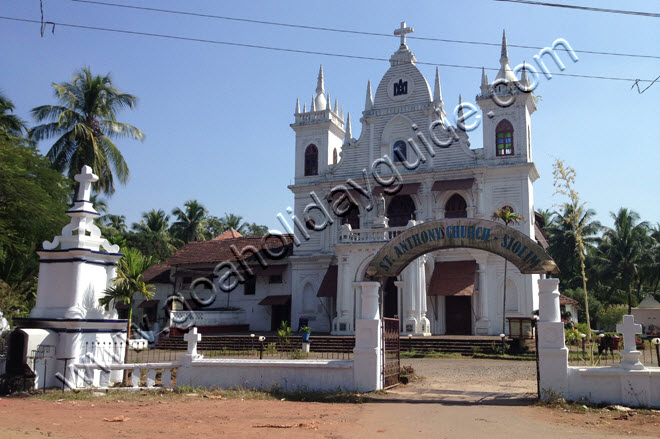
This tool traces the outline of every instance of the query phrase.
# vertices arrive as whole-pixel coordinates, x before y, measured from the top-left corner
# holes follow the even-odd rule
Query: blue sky
[[[293,180],[294,134],[290,127],[297,97],[309,102],[315,89],[319,63],[324,65],[327,92],[358,120],[363,107],[367,79],[376,85],[389,66],[386,62],[280,52],[59,27],[41,37],[39,25],[0,20],[0,45],[5,63],[0,70],[0,88],[13,100],[21,117],[30,121],[29,109],[53,102],[51,83],[68,80],[73,70],[87,64],[97,73],[111,72],[116,86],[141,98],[137,110],[119,114],[119,119],[139,127],[147,135],[146,142],[121,141],[119,145],[131,171],[131,180],[109,199],[111,213],[126,215],[128,223],[138,221],[141,213],[152,208],[170,210],[190,199],[199,199],[213,215],[235,212],[247,220],[278,228],[277,215],[293,202],[287,186]],[[631,88],[632,82],[556,77],[549,81],[542,78],[536,93],[542,99],[532,120],[533,156],[541,177],[535,184],[535,208],[550,208],[564,200],[553,194],[552,163],[557,156],[578,170],[577,189],[605,225],[611,225],[608,213],[624,205],[654,224],[660,220],[658,95],[660,82],[641,95]],[[522,5],[488,0],[408,2],[304,2],[130,1],[106,0],[110,2],[243,18],[390,34],[404,20],[416,29],[413,36],[500,43],[502,28],[506,28],[509,44],[547,46],[559,37],[568,40],[574,49],[656,55],[660,36],[660,19]],[[382,58],[388,58],[399,46],[396,38],[315,31],[123,9],[59,0],[43,0],[45,20],[58,22],[250,44]],[[407,43],[420,62],[499,67],[499,47],[412,40]],[[566,60],[566,74],[652,79],[660,75],[660,60],[580,54],[577,64]],[[470,103],[479,91],[480,71],[440,67],[444,101],[450,109],[457,105],[459,92]],[[40,20],[39,0],[0,0],[0,15]],[[656,2],[636,0],[631,2],[581,1],[580,5],[653,12],[660,12]],[[536,49],[509,48],[511,65],[531,61]],[[472,147],[481,147],[481,129],[469,133]],[[433,80],[435,66],[419,65],[430,84]],[[359,137],[359,123],[353,123],[354,137]],[[44,154],[51,144],[39,145]]]

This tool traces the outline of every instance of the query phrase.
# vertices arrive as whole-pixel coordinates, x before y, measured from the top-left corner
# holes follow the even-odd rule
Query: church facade
[[[483,71],[476,102],[483,112],[483,148],[471,148],[468,133],[460,124],[468,124],[467,106],[460,106],[455,113],[459,120],[458,129],[449,128],[446,117],[452,117],[452,109],[445,109],[437,68],[432,89],[416,65],[416,59],[405,40],[405,34],[413,30],[402,25],[398,32],[402,42],[390,60],[390,66],[374,90],[368,82],[359,136],[353,139],[350,115],[332,106],[326,93],[322,66],[318,76],[316,92],[309,109],[297,103],[294,123],[290,125],[295,133],[295,183],[289,187],[295,196],[294,215],[307,230],[293,247],[293,256],[290,260],[292,295],[292,320],[305,319],[318,330],[340,335],[353,334],[356,317],[360,314],[359,290],[353,283],[365,280],[365,270],[375,253],[392,237],[418,222],[447,218],[490,218],[495,210],[507,207],[526,219],[513,227],[534,239],[542,239],[534,222],[533,183],[539,176],[532,159],[531,116],[536,109],[533,94],[523,91],[529,84],[524,67],[520,81],[510,68],[505,35],[502,43],[499,73],[491,84]],[[509,265],[506,280],[506,305],[503,301],[505,263],[501,257],[480,250],[450,249],[427,254],[414,261],[396,279],[391,278],[382,286],[381,307],[384,317],[399,316],[402,334],[422,335],[441,334],[501,334],[503,308],[508,317],[530,317],[538,306],[537,275],[523,275]],[[314,206],[321,197],[329,203],[325,210]]]
[[[390,66],[374,89],[368,81],[362,117],[353,119],[360,132],[354,138],[351,116],[330,101],[321,67],[311,103],[297,103],[291,127],[295,133],[295,181],[289,188],[294,196],[294,206],[287,211],[294,223],[279,214],[287,243],[260,243],[259,237],[243,237],[231,231],[209,241],[188,243],[163,264],[150,269],[145,277],[158,285],[156,298],[137,306],[150,322],[159,321],[154,331],[177,324],[176,311],[197,326],[209,325],[208,331],[270,331],[286,320],[294,330],[308,324],[315,333],[353,335],[361,304],[358,282],[369,280],[366,270],[374,255],[391,239],[417,223],[446,218],[470,218],[490,220],[495,210],[507,208],[525,219],[512,227],[538,242],[545,242],[534,213],[533,182],[540,177],[532,160],[531,116],[537,108],[524,67],[519,81],[510,66],[505,35],[502,42],[499,72],[491,83],[483,70],[475,104],[482,110],[483,148],[471,148],[468,125],[475,121],[476,106],[461,105],[456,109],[446,109],[437,68],[432,88],[416,66],[416,58],[406,42],[406,34],[413,31],[404,24],[395,32],[402,40],[390,60]],[[499,335],[502,331],[502,317],[530,318],[538,306],[537,275],[523,275],[509,263],[506,277],[504,258],[481,250],[460,248],[438,250],[421,256],[383,284],[380,301],[382,316],[400,318],[401,333],[419,336],[442,334]],[[229,295],[207,305],[191,299],[194,278],[202,276],[218,285],[222,278],[214,268],[231,262],[254,269],[254,273],[235,286]],[[265,267],[254,253],[279,244],[287,254]],[[183,311],[171,298],[174,294],[184,299]],[[456,127],[447,120],[457,118]]]

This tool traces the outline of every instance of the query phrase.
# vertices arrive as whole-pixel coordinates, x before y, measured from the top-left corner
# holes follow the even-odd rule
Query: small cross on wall
[[[202,335],[198,333],[197,327],[192,327],[189,332],[184,335],[184,339],[187,343],[188,354],[196,356],[197,354],[197,346],[198,342],[202,340]]]
[[[401,40],[401,47],[405,47],[406,45],[406,34],[415,32],[413,31],[415,30],[411,27],[406,27],[406,22],[404,21],[405,22],[401,22],[400,28],[394,30],[394,35],[400,36]]]
[[[617,332],[622,333],[624,340],[624,352],[631,352],[636,350],[635,334],[642,334],[642,325],[634,323],[634,317],[631,315],[623,315],[623,323],[615,325]]]

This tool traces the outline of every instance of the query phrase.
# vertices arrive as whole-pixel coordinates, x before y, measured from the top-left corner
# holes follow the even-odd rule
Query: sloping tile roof
[[[143,275],[146,283],[169,283],[170,265],[163,263],[161,264],[153,265],[146,270]]]
[[[228,239],[241,237],[244,236],[239,233],[239,232],[232,228],[228,229],[230,230],[227,230],[221,234],[211,240],[215,241]]]
[[[564,295],[560,294],[559,301],[561,306],[562,305],[573,305],[577,307],[578,309],[582,309],[578,301],[575,300]]]

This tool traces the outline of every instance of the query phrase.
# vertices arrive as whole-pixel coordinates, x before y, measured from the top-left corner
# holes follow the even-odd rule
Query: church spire
[[[296,105],[296,107],[295,114],[299,114],[300,112],[300,102],[299,98],[297,98]]]
[[[343,145],[345,145],[349,144],[352,138],[352,133],[350,117],[350,111],[347,115],[345,135]]]
[[[368,83],[366,95],[365,107],[365,111],[370,111],[373,107],[373,101],[371,85],[370,81],[369,79]]]
[[[507,64],[509,64],[508,51],[506,35],[505,30],[503,30],[502,42],[501,49],[501,53],[500,64],[503,66]]]
[[[443,107],[443,102],[442,97],[441,86],[438,67],[436,67],[436,70],[435,81],[433,99],[433,103],[435,107]]]
[[[320,67],[319,73],[317,79],[317,86],[316,91],[317,95],[319,95],[325,93],[324,84],[324,78],[323,67],[321,64]]]

